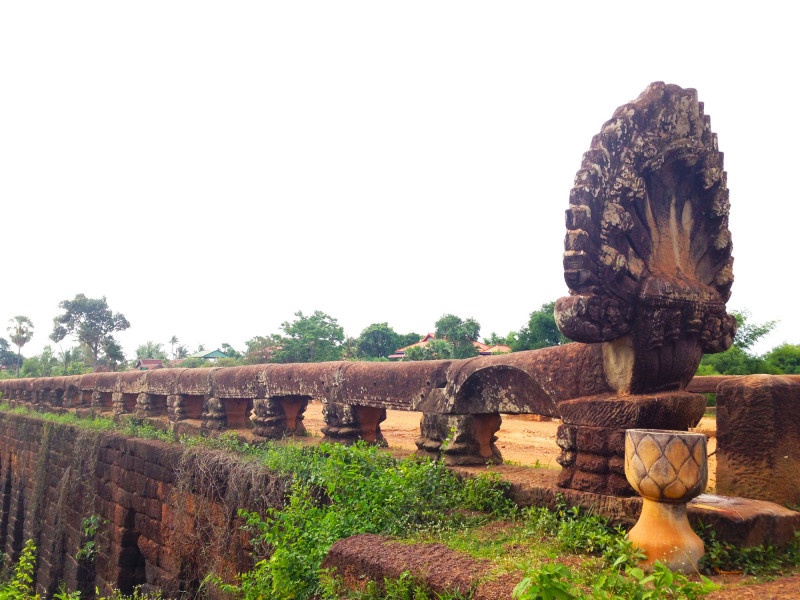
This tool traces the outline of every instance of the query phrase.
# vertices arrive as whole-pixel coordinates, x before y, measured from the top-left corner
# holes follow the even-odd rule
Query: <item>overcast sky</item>
[[[33,319],[37,333],[22,353],[31,356],[48,344],[59,302],[79,294],[107,298],[110,307],[129,318],[131,329],[117,335],[129,359],[146,340],[164,343],[174,334],[191,349],[229,344],[241,350],[250,337],[274,333],[299,310],[328,312],[354,337],[373,322],[388,322],[396,331],[426,333],[445,312],[479,320],[482,336],[520,329],[533,309],[568,293],[561,264],[569,193],[583,153],[615,108],[637,97],[652,80],[696,88],[724,153],[730,191],[735,281],[729,309],[750,310],[753,321],[779,320],[762,351],[784,342],[800,343],[796,277],[800,215],[796,177],[800,127],[797,116],[800,37],[786,2],[377,2],[168,2],[151,2],[0,2],[0,238],[4,245],[0,324],[20,313]]]

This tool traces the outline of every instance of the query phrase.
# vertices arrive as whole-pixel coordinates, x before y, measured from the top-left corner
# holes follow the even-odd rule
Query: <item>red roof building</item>
[[[162,368],[164,367],[163,361],[160,359],[138,359],[134,366],[134,370],[150,370]]]
[[[474,340],[473,344],[478,350],[478,355],[486,355],[510,353],[512,351],[509,346],[501,345],[497,345],[491,346]],[[427,345],[429,341],[436,339],[434,333],[427,333],[420,341],[414,344],[395,350],[395,352],[388,357],[391,360],[402,360],[405,356],[405,351],[409,348]]]

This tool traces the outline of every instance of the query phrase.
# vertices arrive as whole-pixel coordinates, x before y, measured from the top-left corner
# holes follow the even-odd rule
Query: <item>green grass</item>
[[[49,415],[14,409],[11,413],[31,415],[64,424],[111,430],[131,436],[175,442],[199,456],[224,455],[248,465],[257,465],[290,479],[283,508],[270,508],[260,514],[240,510],[240,518],[249,532],[256,556],[264,556],[252,570],[233,579],[228,574],[208,573],[204,589],[214,586],[239,598],[321,600],[328,598],[437,598],[409,573],[394,581],[372,582],[359,592],[346,592],[336,574],[320,571],[320,564],[335,540],[361,533],[381,534],[411,543],[435,541],[477,558],[488,559],[493,564],[488,579],[511,573],[520,580],[515,596],[521,600],[540,598],[702,598],[713,586],[699,575],[692,580],[659,566],[651,575],[636,567],[640,555],[629,545],[622,530],[612,527],[601,517],[561,503],[552,511],[542,508],[519,509],[506,495],[508,485],[496,473],[460,479],[440,461],[411,457],[397,460],[383,450],[360,443],[353,446],[323,443],[316,445],[270,442],[262,444],[245,443],[233,432],[210,437],[175,437],[134,418],[115,423],[108,419],[79,419],[71,415]],[[710,530],[704,529],[708,554],[701,566],[708,572],[732,570],[775,575],[800,563],[800,541],[786,549],[765,548],[743,549],[719,542]],[[33,596],[0,594],[0,600]],[[459,598],[454,592],[446,598]]]

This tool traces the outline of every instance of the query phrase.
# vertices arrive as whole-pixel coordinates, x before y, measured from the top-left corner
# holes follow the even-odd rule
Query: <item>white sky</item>
[[[130,320],[132,328],[117,335],[129,358],[144,341],[166,342],[174,334],[192,350],[201,343],[210,349],[226,342],[241,350],[250,337],[279,332],[281,322],[318,309],[334,317],[354,338],[371,323],[387,321],[396,331],[426,333],[445,312],[479,320],[482,336],[518,330],[541,304],[567,294],[561,263],[569,192],[583,153],[615,108],[635,98],[653,80],[696,88],[724,153],[731,198],[736,281],[729,309],[750,309],[753,321],[780,320],[761,351],[783,342],[800,343],[800,312],[795,301],[800,212],[797,185],[799,37],[790,3],[668,2],[344,2],[173,2],[0,2],[0,234],[4,247],[0,324],[20,313],[33,319],[37,333],[22,353],[31,356],[48,344],[59,302],[79,294],[101,297]]]

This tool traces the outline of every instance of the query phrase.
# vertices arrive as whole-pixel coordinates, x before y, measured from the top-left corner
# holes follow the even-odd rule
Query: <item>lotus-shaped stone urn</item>
[[[686,511],[686,503],[704,490],[707,482],[707,463],[706,438],[704,434],[675,431],[647,429],[627,429],[625,441],[625,472],[628,482],[643,498],[642,510],[639,520],[627,535],[633,545],[642,549],[647,554],[642,566],[651,567],[654,562],[660,561],[671,569],[685,572],[696,570],[698,561],[704,554],[703,542],[690,527]]]

